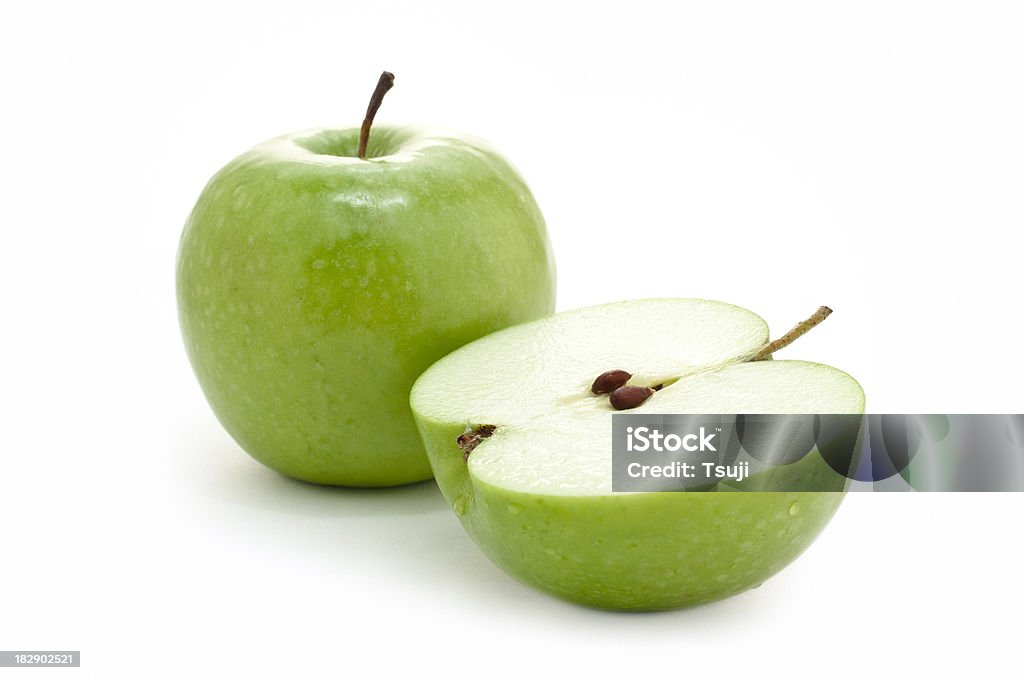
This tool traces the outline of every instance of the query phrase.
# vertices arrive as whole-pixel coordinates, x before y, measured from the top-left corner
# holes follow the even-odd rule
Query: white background
[[[398,74],[378,120],[445,124],[487,137],[523,171],[545,212],[559,261],[559,308],[644,296],[707,296],[748,306],[782,331],[823,303],[837,313],[785,355],[836,364],[862,381],[874,412],[1021,412],[1020,228],[1024,225],[1024,14],[1012,2],[599,3],[303,2],[283,3],[20,3],[0,17],[2,388],[0,447],[0,649],[81,649],[83,669],[35,671],[40,677],[287,677],[390,677],[405,672],[437,677],[579,677],[650,673],[778,676],[967,673],[974,677],[1018,662],[1024,495],[854,495],[814,547],[759,590],[697,610],[651,615],[606,614],[568,605],[520,585],[493,567],[470,542],[432,484],[387,491],[337,491],[287,481],[253,463],[218,426],[191,374],[178,333],[173,290],[174,255],[183,220],[209,175],[248,146],[283,132],[322,124],[355,125],[381,68]],[[628,275],[598,273],[610,258],[623,263]]]

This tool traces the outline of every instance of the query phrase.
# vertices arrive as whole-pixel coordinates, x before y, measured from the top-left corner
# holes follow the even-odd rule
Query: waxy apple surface
[[[835,368],[802,361],[727,362],[760,349],[769,340],[766,323],[749,311],[719,302],[680,299],[621,302],[564,313],[492,334],[454,352],[429,368],[413,387],[411,403],[440,488],[472,538],[494,562],[519,579],[565,599],[599,608],[638,610],[670,609],[713,601],[753,588],[791,562],[813,541],[839,506],[843,492],[750,492],[722,483],[712,492],[612,493],[612,409],[607,395],[594,395],[590,389],[595,377],[615,368],[630,372],[629,385],[666,385],[631,413],[764,414],[863,413],[865,396],[856,381]],[[805,479],[829,468],[816,450],[802,460],[779,468],[779,474]],[[459,436],[482,425],[495,426],[492,434],[480,441],[467,457],[457,444]]]
[[[225,428],[251,456],[285,475],[317,483],[364,486],[396,485],[428,479],[431,472],[409,410],[408,393],[415,378],[435,360],[479,336],[553,312],[555,288],[554,265],[543,218],[527,186],[513,168],[485,143],[455,133],[379,126],[372,129],[367,160],[356,159],[357,129],[324,129],[283,136],[256,147],[228,164],[206,186],[184,228],[177,265],[179,316],[189,358],[209,403]]]

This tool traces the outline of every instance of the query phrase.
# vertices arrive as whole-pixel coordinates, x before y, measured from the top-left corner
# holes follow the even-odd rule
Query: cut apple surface
[[[763,414],[863,413],[865,396],[856,381],[829,366],[799,361],[747,361],[768,342],[767,324],[752,312],[727,304],[704,300],[670,299],[621,302],[573,311],[501,331],[467,345],[436,363],[415,383],[411,397],[413,413],[440,488],[469,533],[491,559],[517,578],[561,597],[590,606],[617,609],[667,609],[717,600],[757,585],[793,560],[819,533],[841,502],[842,493],[785,492],[712,492],[612,493],[612,409],[608,396],[591,392],[596,376],[614,369],[632,373],[627,385],[657,387],[655,394],[630,413]]]

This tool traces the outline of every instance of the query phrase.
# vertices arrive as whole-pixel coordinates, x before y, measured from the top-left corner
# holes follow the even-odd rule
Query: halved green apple
[[[717,492],[613,493],[612,488],[612,410],[608,397],[591,393],[592,382],[602,373],[617,368],[633,374],[626,385],[660,388],[632,413],[734,414],[862,414],[865,396],[855,380],[835,368],[801,361],[747,361],[768,344],[768,325],[752,312],[724,303],[686,298],[621,302],[571,311],[494,333],[459,349],[431,366],[415,383],[411,396],[412,410],[438,484],[472,538],[495,563],[520,580],[568,600],[597,608],[643,610],[679,608],[720,599],[754,587],[786,566],[812,542],[842,502],[842,492],[735,492],[721,484]]]

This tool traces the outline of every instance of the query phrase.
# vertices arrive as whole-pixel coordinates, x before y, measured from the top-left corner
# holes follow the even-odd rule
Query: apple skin
[[[357,486],[392,486],[429,479],[432,474],[407,401],[414,379],[437,359],[472,340],[502,328],[546,316],[554,310],[555,270],[544,220],[526,184],[507,162],[481,141],[451,132],[374,126],[366,160],[355,159],[358,129],[320,129],[272,139],[235,159],[209,181],[185,225],[176,262],[179,318],[187,352],[204,394],[224,428],[250,455],[283,475],[315,483]]]
[[[845,495],[841,492],[738,492],[721,483],[718,491],[624,494],[609,496],[552,496],[511,491],[471,478],[461,450],[453,443],[465,428],[421,417],[419,424],[440,488],[469,535],[494,563],[522,582],[569,601],[598,609],[644,611],[677,609],[719,600],[756,587],[788,565],[816,539],[839,507]]]
[[[508,492],[479,482],[476,499],[478,505],[477,542],[506,571],[561,598],[596,608],[643,611],[683,608],[726,598],[757,586],[790,563],[811,544],[832,517],[844,497],[841,493],[707,492],[644,494],[634,499],[595,496],[583,498],[547,497]],[[529,570],[522,570],[522,560],[529,563]]]

